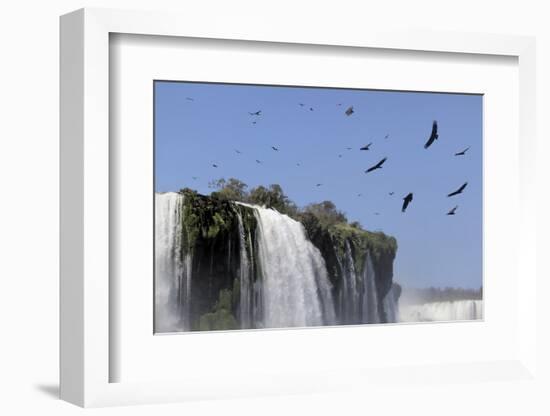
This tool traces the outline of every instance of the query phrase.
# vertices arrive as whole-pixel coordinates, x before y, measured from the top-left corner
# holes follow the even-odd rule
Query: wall
[[[206,2],[147,0],[76,1],[60,0],[22,0],[2,2],[0,17],[2,62],[0,66],[0,173],[3,199],[0,208],[1,279],[0,302],[3,341],[0,345],[0,408],[3,414],[76,414],[81,410],[56,400],[58,357],[58,111],[58,16],[84,6],[147,9],[179,10],[204,16],[206,25],[211,12],[230,16],[243,12],[252,16],[269,16],[287,24],[299,24],[305,29],[314,22],[325,21],[327,30],[338,30],[339,25],[353,25],[358,28],[378,22],[387,22],[387,26],[430,27],[434,29],[536,35],[538,43],[538,75],[539,191],[539,253],[543,253],[543,236],[548,234],[548,219],[542,216],[544,206],[548,205],[548,166],[541,166],[549,150],[548,137],[549,127],[543,122],[550,110],[550,34],[544,1],[468,0],[449,2],[438,0],[296,2],[279,0],[264,4],[260,1]],[[375,397],[344,392],[316,397],[294,397],[216,402],[98,410],[98,414],[147,414],[152,411],[162,414],[267,414],[296,413],[340,414],[363,411],[378,414],[437,414],[443,409],[445,414],[543,414],[549,408],[540,401],[542,391],[500,383],[482,390],[466,385],[434,385],[432,389],[390,387]],[[547,263],[539,254],[539,274],[549,276]],[[548,293],[548,283],[543,281],[538,289],[540,301],[543,293]],[[548,317],[549,308],[540,302],[540,314]],[[548,334],[540,333],[542,344],[548,350]],[[542,357],[541,368],[548,369],[546,358]]]

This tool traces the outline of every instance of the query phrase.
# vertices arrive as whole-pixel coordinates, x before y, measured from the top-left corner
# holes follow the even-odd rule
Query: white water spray
[[[272,328],[283,327],[299,327],[323,325],[331,325],[335,323],[335,315],[330,286],[324,260],[319,251],[307,238],[302,224],[274,210],[260,207],[254,207],[258,223],[257,234],[258,253],[262,276],[263,320],[264,327]]]
[[[400,321],[405,322],[441,321],[446,321],[477,320],[482,319],[483,300],[459,300],[455,301],[433,302],[414,305],[401,306],[400,311]]]
[[[186,329],[185,316],[188,316],[189,304],[191,292],[191,267],[192,259],[190,255],[182,256],[182,218],[183,196],[176,193],[155,194],[155,332],[163,332],[182,331]]]

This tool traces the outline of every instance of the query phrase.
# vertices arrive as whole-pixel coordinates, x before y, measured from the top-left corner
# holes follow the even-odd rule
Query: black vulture
[[[404,201],[402,207],[402,212],[404,213],[406,210],[408,206],[413,199],[413,193],[410,193],[404,197],[403,200]]]
[[[446,215],[455,215],[455,212],[458,207],[459,206],[456,206],[453,208],[448,212],[447,213]]]
[[[453,192],[452,192],[446,196],[449,197],[451,197],[456,195],[461,194],[466,187],[468,183],[469,182],[465,182],[460,188]]]
[[[373,171],[377,169],[381,169],[383,164],[384,164],[387,159],[387,157],[385,157],[381,160],[375,165],[369,168],[364,172],[367,173],[368,173]]]
[[[424,147],[426,149],[430,147],[433,143],[439,137],[437,132],[438,130],[438,126],[437,121],[434,120],[433,123],[432,127],[432,131],[428,140],[425,144]]]
[[[470,146],[469,146],[463,150],[459,152],[455,153],[455,156],[461,156],[465,155],[465,154],[470,148]]]

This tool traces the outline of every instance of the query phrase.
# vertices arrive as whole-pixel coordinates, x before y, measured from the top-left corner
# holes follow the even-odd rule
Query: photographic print
[[[469,94],[188,82],[154,81],[154,175],[155,179],[154,234],[154,309],[156,333],[399,323],[407,322],[482,320],[482,111],[483,95]]]

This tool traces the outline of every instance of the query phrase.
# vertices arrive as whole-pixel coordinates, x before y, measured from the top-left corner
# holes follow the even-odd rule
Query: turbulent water
[[[472,320],[478,320],[483,318],[482,314],[483,306],[482,300],[461,300],[457,301],[434,302],[415,305],[402,306],[400,309],[400,320],[404,322],[439,321]]]
[[[176,193],[165,193],[155,195],[155,321],[155,330],[159,332],[180,331],[187,329],[186,318],[188,314],[191,291],[191,259],[189,255],[182,256],[182,224],[181,220],[183,201],[183,196]]]
[[[328,325],[335,323],[335,315],[330,286],[324,260],[319,251],[307,238],[302,224],[274,210],[259,207],[255,207],[255,213],[258,223],[257,233],[258,251],[262,274],[263,296],[263,323],[266,328],[282,327]]]

